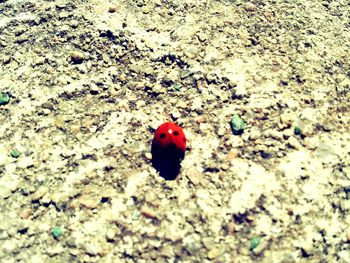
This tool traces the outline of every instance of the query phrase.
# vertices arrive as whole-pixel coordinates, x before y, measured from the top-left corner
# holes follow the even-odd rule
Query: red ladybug
[[[154,167],[159,171],[160,175],[167,179],[175,179],[179,171],[181,166],[180,164],[183,159],[185,155],[186,145],[186,138],[184,133],[181,127],[172,122],[165,122],[158,127],[153,138],[151,150],[152,154],[152,162]]]

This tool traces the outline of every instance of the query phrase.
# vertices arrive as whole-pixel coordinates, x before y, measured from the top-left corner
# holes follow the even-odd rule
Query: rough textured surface
[[[347,1],[222,1],[175,0],[135,1],[90,1],[78,0],[38,1],[0,0],[0,91],[10,95],[10,101],[0,107],[0,262],[154,262],[350,262],[350,122],[349,5]],[[164,181],[150,164],[150,144],[154,130],[161,122],[174,120],[184,128],[189,145],[180,175],[173,181]],[[233,136],[229,121],[236,114],[245,121],[244,134]]]

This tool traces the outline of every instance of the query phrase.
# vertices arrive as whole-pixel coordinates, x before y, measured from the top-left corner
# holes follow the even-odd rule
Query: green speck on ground
[[[262,237],[255,237],[251,239],[250,244],[250,249],[253,250],[260,244],[261,238]]]
[[[182,85],[180,84],[176,84],[172,87],[177,91],[180,91],[182,87]]]
[[[301,133],[302,132],[300,127],[296,126],[294,128],[294,134],[296,135],[300,135]]]
[[[21,154],[22,153],[17,150],[12,150],[10,154],[13,158],[18,158]]]
[[[52,234],[55,238],[59,238],[62,234],[63,233],[61,227],[57,226],[53,228],[51,232]]]
[[[9,95],[7,93],[1,92],[0,93],[0,105],[4,105],[8,103],[10,99]]]
[[[238,115],[234,115],[231,120],[230,124],[232,131],[234,135],[239,135],[243,133],[244,128],[245,124],[243,120]]]

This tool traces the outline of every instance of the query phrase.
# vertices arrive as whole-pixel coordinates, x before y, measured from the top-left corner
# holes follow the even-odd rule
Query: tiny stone
[[[230,123],[232,131],[234,135],[241,135],[243,133],[245,124],[243,120],[238,115],[234,115],[232,118]]]
[[[187,103],[185,101],[181,101],[177,103],[177,107],[183,109],[187,108]]]
[[[220,251],[216,248],[212,249],[208,252],[208,255],[207,255],[209,259],[213,259],[217,258],[220,254]]]
[[[152,91],[157,94],[163,93],[163,89],[161,85],[157,84],[156,84],[152,87]]]
[[[70,56],[73,63],[78,64],[82,63],[84,59],[84,54],[82,52],[78,51],[75,51],[71,52]]]
[[[233,222],[229,222],[227,225],[227,230],[230,235],[233,235],[235,231],[235,223]]]
[[[2,60],[2,61],[4,65],[8,64],[11,60],[11,56],[5,55]]]
[[[223,128],[219,128],[217,133],[219,137],[220,136],[221,137],[225,135],[225,129]]]
[[[8,103],[10,99],[9,95],[7,93],[1,92],[0,93],[0,105],[4,105]]]
[[[199,116],[195,118],[195,121],[200,124],[201,123],[205,123],[206,121],[206,120],[203,116]]]
[[[299,142],[295,137],[291,136],[292,137],[289,137],[288,141],[288,145],[292,147],[292,148],[299,149],[301,148],[301,144]]]
[[[117,8],[116,6],[110,6],[108,10],[109,13],[113,13],[116,12]]]
[[[150,12],[151,8],[149,5],[144,5],[146,6],[143,6],[141,10],[144,14],[148,14]]]
[[[247,11],[252,12],[257,10],[257,6],[254,4],[250,2],[248,2],[244,4],[244,9]]]
[[[163,247],[162,248],[160,252],[161,256],[170,258],[171,257],[175,256],[174,255],[173,247],[171,245],[167,245]]]
[[[125,112],[130,112],[130,108],[127,102],[125,101],[121,101],[119,104],[119,106],[123,109],[124,109]]]
[[[202,241],[204,246],[209,250],[213,248],[214,248],[215,244],[215,242],[212,238],[206,237],[204,237]]]
[[[310,242],[305,241],[303,245],[302,246],[303,254],[307,257],[313,254],[314,252],[314,247],[312,243]]]
[[[81,205],[82,205],[89,209],[93,209],[97,207],[100,201],[100,198],[97,196],[87,196],[89,197],[83,196],[80,200]]]
[[[95,95],[99,94],[100,90],[98,86],[94,85],[93,84],[90,88],[90,94]]]
[[[296,126],[294,128],[294,134],[296,135],[300,135],[302,132],[300,127]]]
[[[27,208],[25,208],[21,211],[20,216],[22,219],[28,219],[31,214],[31,209]]]
[[[225,171],[227,171],[229,169],[229,165],[225,163],[221,165],[221,169]]]
[[[268,137],[271,137],[277,140],[281,140],[279,141],[283,140],[283,133],[275,130],[273,129],[269,129],[266,133],[265,131],[265,135]]]
[[[152,154],[150,152],[146,152],[145,155],[146,159],[151,160],[152,158]]]
[[[286,140],[287,139],[291,136],[293,135],[293,130],[291,129],[287,129],[283,131],[283,136]]]
[[[63,233],[61,227],[57,226],[53,228],[51,232],[52,234],[55,238],[59,238],[62,234]]]
[[[239,151],[236,149],[231,149],[228,153],[226,159],[229,161],[231,161],[237,158],[239,154]]]
[[[49,204],[51,201],[51,195],[48,193],[47,193],[41,198],[40,203],[45,204]]]
[[[106,234],[107,241],[108,240],[114,240],[115,238],[115,232],[111,229],[109,229]]]
[[[250,249],[253,250],[257,247],[259,246],[261,239],[260,237],[255,237],[251,239],[250,244]]]
[[[290,127],[294,120],[293,115],[291,113],[285,112],[287,113],[283,113],[280,117],[281,122],[284,126],[285,127]]]
[[[150,209],[151,208],[143,207],[141,210],[141,214],[147,218],[149,218],[153,219],[157,217],[157,215],[155,211]]]
[[[195,168],[191,168],[187,170],[186,175],[190,181],[193,185],[198,185],[203,179],[203,175]]]
[[[21,154],[22,153],[17,150],[12,150],[10,154],[13,158],[18,158]]]
[[[42,187],[38,189],[32,196],[32,201],[37,201],[41,198],[48,192],[48,188],[44,187]]]
[[[171,112],[171,117],[176,120],[177,119],[181,117],[181,115],[179,111],[175,111]]]

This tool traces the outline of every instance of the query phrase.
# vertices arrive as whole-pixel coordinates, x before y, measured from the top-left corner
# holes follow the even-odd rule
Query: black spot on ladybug
[[[173,134],[174,136],[178,136],[179,134],[179,132],[178,131],[174,131]]]
[[[163,133],[161,135],[160,133],[160,138],[163,139],[167,136],[165,135],[167,134]]]

